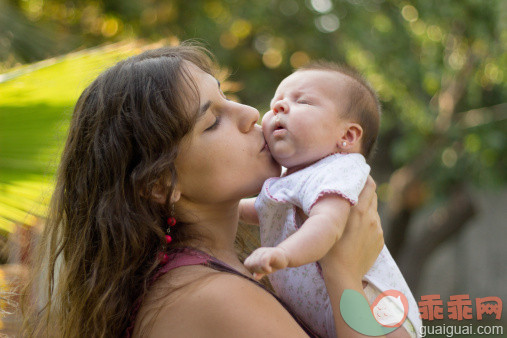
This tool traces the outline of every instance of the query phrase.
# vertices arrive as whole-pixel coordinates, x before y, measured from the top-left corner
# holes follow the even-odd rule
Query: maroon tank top
[[[263,285],[255,280],[244,275],[230,266],[214,257],[200,250],[188,247],[173,250],[168,255],[167,263],[159,268],[150,281],[150,285],[151,285],[162,276],[173,269],[183,266],[202,265],[221,272],[227,272],[244,278],[260,287],[269,293],[278,300],[282,306],[286,309],[305,332],[311,337],[319,337],[289,308],[287,304]],[[136,301],[129,321],[130,325],[126,330],[124,336],[128,338],[132,336],[136,318],[144,297],[142,297]]]

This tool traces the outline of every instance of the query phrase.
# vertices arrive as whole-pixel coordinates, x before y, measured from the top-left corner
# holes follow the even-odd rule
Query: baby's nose
[[[285,101],[281,100],[282,101],[278,101],[273,108],[274,115],[275,114],[281,113],[285,113],[288,111],[288,107]]]

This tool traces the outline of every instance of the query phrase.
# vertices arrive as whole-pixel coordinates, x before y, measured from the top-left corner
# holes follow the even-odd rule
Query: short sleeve
[[[298,197],[304,212],[309,216],[312,206],[322,197],[328,195],[336,195],[346,199],[352,206],[357,203],[358,197],[364,186],[370,171],[370,168],[361,154],[338,154],[325,159],[308,177]]]

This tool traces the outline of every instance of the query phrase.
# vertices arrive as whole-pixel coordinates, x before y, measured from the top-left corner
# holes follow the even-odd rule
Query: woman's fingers
[[[373,206],[371,207],[375,210],[378,210],[378,197],[376,191],[374,191],[372,198],[372,202]],[[377,185],[373,186],[376,187],[376,186]]]
[[[337,251],[332,251],[331,254],[336,253],[335,259],[342,262],[342,265],[347,267],[352,274],[362,277],[369,269],[376,259],[383,246],[383,234],[377,209],[377,195],[375,191],[376,185],[372,178],[369,176],[364,188],[359,197],[358,203],[351,209],[345,230],[342,237],[334,248]],[[356,258],[351,262],[350,257]]]
[[[376,188],[376,184],[371,176],[368,176],[364,187],[359,196],[357,205],[355,207],[359,213],[364,213],[368,211],[373,207],[371,203],[375,203],[375,211],[376,209],[377,197],[375,192]]]

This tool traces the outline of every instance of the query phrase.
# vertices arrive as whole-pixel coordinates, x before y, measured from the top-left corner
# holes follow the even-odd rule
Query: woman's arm
[[[341,316],[340,305],[341,296],[346,289],[351,289],[363,294],[362,279],[364,275],[374,263],[384,244],[383,234],[377,209],[377,196],[375,192],[376,187],[373,178],[369,177],[359,197],[358,204],[351,208],[346,227],[340,240],[335,244],[324,258],[319,261],[323,270],[324,279],[331,302],[338,337],[366,337],[348,326]]]
[[[254,206],[256,199],[256,197],[252,197],[254,198],[250,198],[242,199],[239,204],[239,217],[240,221],[249,224],[255,225],[259,225],[259,219],[256,211]]]

